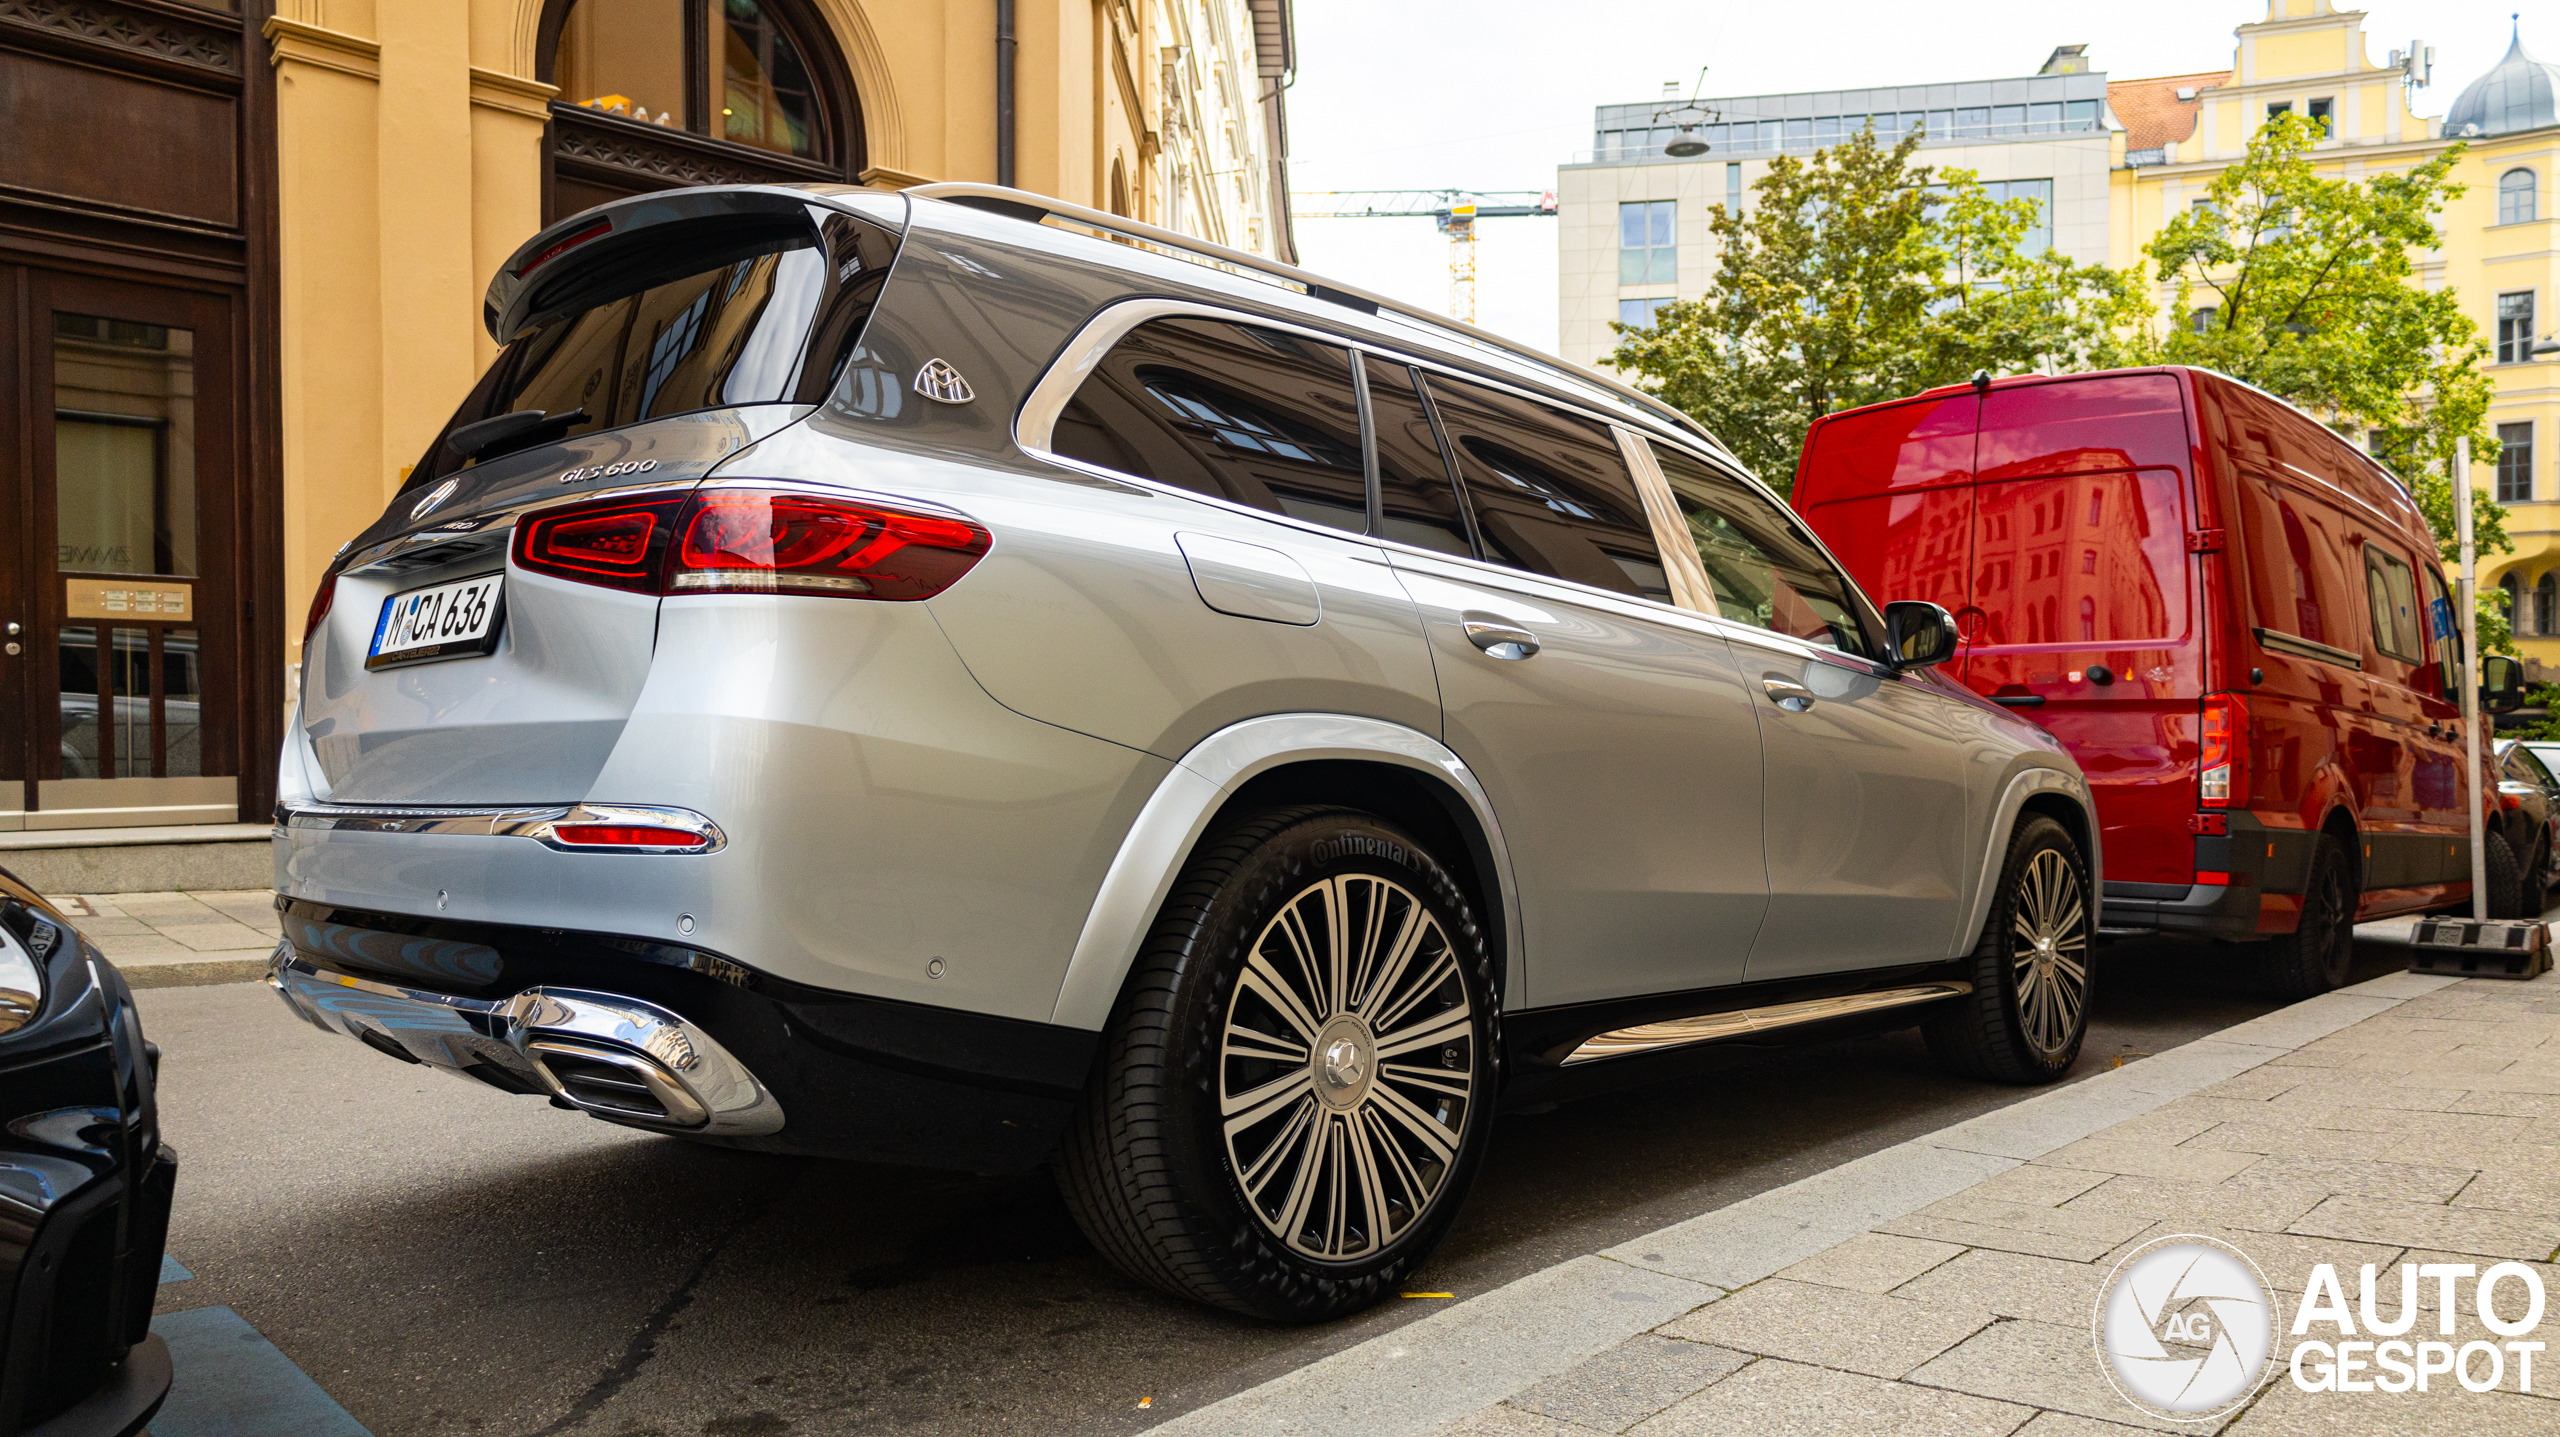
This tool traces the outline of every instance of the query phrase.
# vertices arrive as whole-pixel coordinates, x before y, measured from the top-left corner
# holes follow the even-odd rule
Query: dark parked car
[[[150,1421],[169,1389],[172,1371],[166,1347],[149,1329],[176,1173],[176,1155],[159,1140],[154,1092],[158,1052],[144,1040],[130,990],[117,970],[50,903],[0,869],[0,1432],[37,1437],[124,1437]]]
[[[2555,851],[2560,851],[2560,775],[2555,775],[2544,752],[2553,746],[2506,739],[2496,745],[2500,764],[2500,815],[2527,846],[2516,851],[2533,853],[2524,870],[2524,915],[2539,914],[2555,878]]]

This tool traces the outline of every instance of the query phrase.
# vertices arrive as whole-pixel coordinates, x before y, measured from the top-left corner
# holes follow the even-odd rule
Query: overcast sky
[[[1840,0],[1821,5],[1644,0],[1561,6],[1517,0],[1295,0],[1298,77],[1287,98],[1294,191],[1413,187],[1543,191],[1554,187],[1556,167],[1590,145],[1593,106],[1653,99],[1675,78],[1686,93],[1704,65],[1709,96],[1947,82],[2033,74],[2057,44],[2087,43],[2090,68],[2120,79],[2228,68],[2234,52],[2233,26],[2265,17],[2250,0],[2155,0],[2141,5],[1975,0],[1939,7]],[[2416,113],[2440,117],[2461,89],[2504,54],[2516,0],[2386,0],[2369,8],[2364,32],[2372,63],[2417,37],[2437,47],[2433,85],[2413,95]],[[1446,245],[1429,219],[1297,221],[1303,265],[1437,311],[1446,310]],[[1550,219],[1506,219],[1480,224],[1479,323],[1546,351],[1557,342],[1555,224]],[[2524,39],[2544,57],[2560,56],[2560,14],[2546,8]]]

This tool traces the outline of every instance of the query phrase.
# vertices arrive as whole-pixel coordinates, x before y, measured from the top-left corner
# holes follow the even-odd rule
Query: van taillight
[[[687,514],[665,593],[717,591],[776,592],[889,600],[921,600],[942,592],[968,572],[991,545],[987,531],[966,519],[908,511],[833,497],[725,488],[698,492]]]
[[[529,516],[518,524],[514,538],[514,562],[521,568],[575,581],[647,593],[657,593],[667,535],[672,532],[687,499],[676,492],[639,499],[620,498],[571,505]]]
[[[969,520],[835,497],[737,488],[720,488],[641,499],[608,499],[547,510],[518,523],[513,558],[521,568],[577,581],[664,595],[728,591],[897,600],[927,599],[956,583],[990,548],[991,535]]]
[[[2225,694],[2207,696],[2202,700],[2199,805],[2205,807],[2228,807],[2235,793],[2245,795],[2247,787],[2246,762],[2247,710],[2240,696]]]

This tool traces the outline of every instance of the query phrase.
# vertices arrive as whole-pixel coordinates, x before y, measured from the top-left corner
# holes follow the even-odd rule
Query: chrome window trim
[[[292,829],[331,832],[376,832],[449,836],[529,838],[557,851],[577,853],[665,854],[700,856],[718,852],[726,847],[726,834],[712,819],[691,810],[671,806],[592,803],[541,805],[387,805],[324,803],[278,804],[274,819],[279,838]],[[599,845],[570,843],[556,836],[559,825],[616,824],[674,829],[698,835],[692,845]]]
[[[1387,537],[1335,528],[1057,454],[1052,448],[1055,421],[1102,357],[1138,326],[1154,319],[1191,316],[1268,328],[1348,349],[1356,354],[1492,388],[1529,401],[1565,409],[1577,417],[1610,428],[1641,496],[1645,486],[1633,460],[1627,458],[1626,436],[1635,434],[1621,422],[1532,390],[1358,338],[1201,301],[1143,298],[1117,301],[1094,314],[1068,343],[1017,409],[1015,441],[1027,456],[1083,475],[1134,487],[1143,492],[1191,501],[1262,522],[1380,549],[1386,554],[1469,565],[1473,577],[1521,576],[1540,584],[1564,585],[1575,597],[1591,596],[1646,605],[1646,619],[1667,613],[1699,618],[1698,609],[1630,595],[1409,544]],[[1663,547],[1660,525],[1647,510],[1658,551]]]

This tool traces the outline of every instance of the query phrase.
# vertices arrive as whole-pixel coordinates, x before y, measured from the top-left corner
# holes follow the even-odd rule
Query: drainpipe
[[[1015,0],[996,0],[996,183],[1012,188],[1016,182],[1015,128]]]

